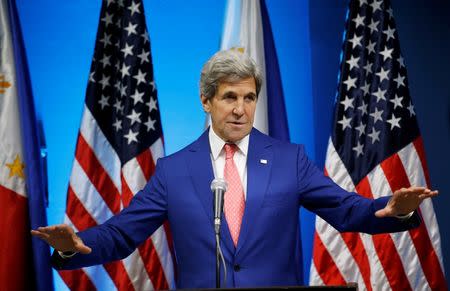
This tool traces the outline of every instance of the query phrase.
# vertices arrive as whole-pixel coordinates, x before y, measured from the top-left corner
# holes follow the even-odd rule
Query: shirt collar
[[[226,142],[221,139],[214,131],[212,127],[213,126],[210,126],[209,131],[209,140],[211,151],[212,156],[214,160],[217,160]],[[247,156],[248,151],[249,139],[249,134],[242,139],[236,142],[235,143],[241,153],[245,156]]]

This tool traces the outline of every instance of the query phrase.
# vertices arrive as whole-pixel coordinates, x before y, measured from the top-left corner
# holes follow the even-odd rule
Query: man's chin
[[[233,132],[232,134],[228,135],[226,141],[229,142],[236,142],[241,140],[251,132],[248,130],[243,130],[239,132]]]

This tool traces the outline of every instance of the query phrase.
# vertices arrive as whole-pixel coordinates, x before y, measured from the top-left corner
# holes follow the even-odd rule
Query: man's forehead
[[[231,91],[246,89],[251,92],[256,93],[256,82],[254,78],[253,77],[249,77],[249,78],[238,79],[234,80],[224,80],[219,82],[218,85],[218,90],[223,91],[223,93],[230,91],[233,92]]]

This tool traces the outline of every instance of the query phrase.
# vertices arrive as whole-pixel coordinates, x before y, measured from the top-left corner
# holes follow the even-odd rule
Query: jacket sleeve
[[[87,266],[96,265],[124,258],[133,252],[135,248],[145,241],[156,229],[158,229],[167,218],[167,197],[164,174],[164,159],[159,159],[153,176],[143,189],[136,194],[127,208],[123,209],[120,213],[112,217],[103,224],[85,230],[78,233],[78,236],[83,240],[84,244],[92,248],[92,252],[88,255],[78,254],[69,259],[62,259],[55,250],[52,258],[53,267],[57,269],[75,269]]]
[[[342,232],[363,232],[371,234],[404,231],[419,226],[420,222],[420,216],[416,213],[410,218],[406,220],[395,218],[377,218],[374,214],[376,211],[385,207],[391,197],[381,197],[377,199],[370,199],[353,192],[349,192],[343,189],[336,184],[313,164],[306,156],[303,146],[299,146],[298,151],[298,190],[300,194],[300,203],[309,210],[315,213],[339,231]]]

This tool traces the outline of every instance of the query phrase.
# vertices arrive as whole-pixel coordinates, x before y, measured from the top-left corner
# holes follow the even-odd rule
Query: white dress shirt
[[[224,146],[226,142],[221,139],[214,131],[211,126],[209,130],[209,140],[211,153],[210,154],[215,178],[224,178],[225,157],[226,157],[225,153]],[[249,141],[249,134],[241,140],[236,142],[235,143],[238,148],[233,157],[234,162],[237,168],[243,189],[244,193],[244,197],[246,200],[247,184],[247,169],[246,165],[248,149]]]

